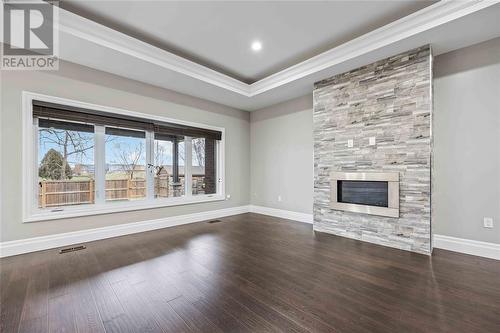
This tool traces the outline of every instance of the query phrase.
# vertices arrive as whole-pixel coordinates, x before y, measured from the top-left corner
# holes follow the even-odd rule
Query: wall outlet
[[[493,218],[489,217],[484,217],[483,222],[484,228],[493,228]]]
[[[353,140],[354,139],[348,139],[347,142],[347,147],[349,148],[353,148],[354,145]]]
[[[279,194],[277,199],[279,203],[280,201],[281,203],[282,199],[281,194],[280,196]]]
[[[376,137],[369,137],[369,145],[371,146],[376,145]]]
[[[231,197],[231,195],[229,194],[227,195],[226,196],[226,200],[229,200]]]

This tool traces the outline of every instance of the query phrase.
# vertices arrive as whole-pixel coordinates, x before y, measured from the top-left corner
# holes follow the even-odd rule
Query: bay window
[[[175,205],[224,199],[223,172],[223,129],[202,125],[175,121],[165,118],[28,93],[25,93],[25,112],[27,137],[31,138],[32,146],[24,144],[25,160],[31,160],[33,168],[25,173],[27,188],[24,221],[33,221]]]

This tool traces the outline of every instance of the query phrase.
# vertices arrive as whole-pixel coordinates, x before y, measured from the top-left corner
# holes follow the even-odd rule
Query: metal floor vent
[[[223,221],[217,219],[215,220],[213,220],[206,222],[211,224],[214,223],[218,223]]]
[[[60,254],[69,253],[67,252],[72,252],[80,250],[86,249],[86,246],[82,245],[73,247],[65,248],[64,248],[59,251]]]

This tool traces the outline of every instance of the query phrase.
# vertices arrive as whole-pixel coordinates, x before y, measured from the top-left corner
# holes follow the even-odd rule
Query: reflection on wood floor
[[[305,332],[500,332],[500,261],[435,250],[433,258],[325,234],[314,234],[311,225],[255,214],[244,214],[221,219],[220,223],[198,223],[88,243],[85,250],[60,255],[56,249],[1,259],[1,332]]]

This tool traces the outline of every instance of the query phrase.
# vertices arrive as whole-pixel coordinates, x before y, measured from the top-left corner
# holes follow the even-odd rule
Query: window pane
[[[38,132],[38,174],[39,178],[38,203],[38,208],[47,208],[94,203],[95,198],[94,191],[95,187],[94,180],[94,126],[68,122],[39,119]]]
[[[106,166],[105,183],[106,201],[123,201],[144,199],[146,196],[146,165],[145,132],[112,128],[107,127],[105,137],[105,158]]]
[[[211,194],[216,193],[216,165],[215,144],[215,140],[202,138],[193,138],[192,143],[192,195],[203,194]]]
[[[184,193],[184,159],[185,153],[184,146],[184,142],[182,138],[170,137],[156,135],[154,142],[154,159],[155,177],[154,186],[155,198],[165,198],[182,196]]]

